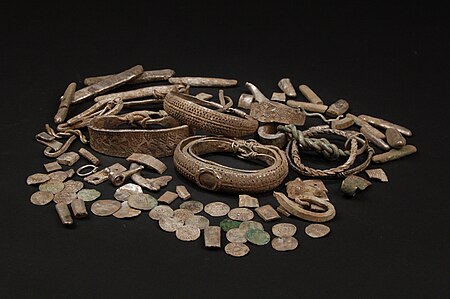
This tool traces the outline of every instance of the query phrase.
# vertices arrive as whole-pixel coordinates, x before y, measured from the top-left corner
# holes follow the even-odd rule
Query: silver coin
[[[254,214],[250,209],[246,208],[234,208],[228,212],[228,217],[233,220],[242,221],[248,221],[254,218]]]
[[[193,216],[186,219],[185,224],[186,225],[190,225],[198,228],[201,230],[205,229],[209,224],[210,223],[208,219],[208,218],[205,217],[200,215],[193,215]]]
[[[278,251],[290,251],[295,249],[298,247],[298,243],[297,239],[293,237],[289,237],[281,238],[278,237],[273,239],[272,240],[271,244],[274,249]]]
[[[192,211],[184,209],[177,209],[175,210],[174,211],[174,215],[173,217],[178,219],[182,222],[185,223],[185,221],[189,218],[194,216],[194,214]]]
[[[43,183],[51,179],[50,178],[48,175],[49,174],[37,173],[29,176],[28,176],[26,181],[28,185],[39,184]]]
[[[197,240],[200,236],[200,229],[194,226],[188,225],[184,225],[176,229],[176,236],[179,240],[186,241],[192,241]]]
[[[227,254],[234,257],[241,257],[246,255],[249,253],[250,249],[246,244],[240,243],[228,243],[225,247],[224,249]]]
[[[55,194],[63,190],[64,188],[64,183],[60,181],[53,180],[49,180],[49,181],[39,185],[39,190],[42,191],[48,191],[54,194]]]
[[[113,216],[120,219],[127,218],[132,218],[137,216],[141,214],[141,211],[133,208],[129,207],[128,202],[122,202],[121,205],[120,209],[114,213],[113,212]]]
[[[149,213],[149,217],[154,220],[159,220],[163,217],[171,217],[174,215],[174,211],[173,210],[170,206],[166,205],[161,205],[153,208]]]
[[[73,200],[77,198],[77,194],[73,192],[65,192],[64,190],[60,192],[59,192],[54,195],[53,201],[56,203],[61,203],[70,204]]]
[[[294,224],[288,223],[277,223],[279,224],[275,224],[272,228],[272,233],[276,236],[282,238],[290,237],[294,236],[297,230],[297,228]]]
[[[309,236],[313,238],[318,238],[326,236],[329,232],[330,234],[330,229],[328,226],[321,224],[309,224],[305,229],[305,233]]]
[[[128,197],[128,203],[130,207],[141,210],[150,210],[156,206],[157,205],[157,201],[155,198],[148,194],[140,193],[136,193],[131,195]]]
[[[174,217],[167,217],[167,216],[161,218],[158,223],[161,229],[167,232],[175,232],[179,227],[183,226],[184,222],[179,219]]]
[[[226,237],[229,242],[234,243],[243,243],[247,242],[246,236],[246,230],[239,228],[232,228],[234,229],[230,229],[226,234]]]
[[[251,221],[243,221],[239,226],[240,229],[247,231],[247,230],[256,228],[261,230],[265,230],[264,229],[263,225],[259,222],[250,220]]]
[[[132,194],[139,193],[143,193],[141,186],[131,183],[129,183],[122,186],[116,190],[114,196],[117,200],[122,201],[126,201],[128,197]]]
[[[79,191],[84,187],[84,183],[80,181],[72,180],[68,180],[70,181],[64,182],[64,186],[63,192],[69,192],[76,193]]]
[[[202,211],[203,209],[203,205],[201,202],[192,200],[190,200],[183,202],[180,206],[180,208],[189,210],[196,214]]]
[[[35,205],[45,205],[52,201],[54,196],[52,192],[46,191],[38,191],[34,193],[33,193],[30,198],[31,203]]]
[[[230,207],[226,204],[222,202],[211,202],[204,207],[204,211],[211,216],[215,217],[219,217],[227,215],[230,210]]]
[[[81,189],[81,190],[77,192],[77,197],[82,200],[86,202],[92,201],[95,200],[101,196],[101,193],[98,191],[94,189]]]
[[[91,209],[92,213],[98,216],[109,216],[115,213],[116,212],[122,207],[121,202],[114,200],[99,200],[95,202],[91,205]]]
[[[265,231],[255,228],[253,229],[251,229],[247,230],[245,235],[247,240],[253,244],[258,245],[260,246],[265,245],[270,242],[270,234]]]
[[[51,178],[50,179],[59,181],[64,182],[68,177],[67,173],[64,171],[57,171],[50,173],[47,175]]]

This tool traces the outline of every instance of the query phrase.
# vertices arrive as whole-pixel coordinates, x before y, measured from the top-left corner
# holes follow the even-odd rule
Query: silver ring
[[[98,170],[98,166],[91,164],[86,164],[88,165],[81,166],[81,167],[77,169],[76,174],[81,177],[82,177],[90,175],[94,173]],[[81,172],[84,170],[89,168],[93,168],[91,170],[85,173]]]

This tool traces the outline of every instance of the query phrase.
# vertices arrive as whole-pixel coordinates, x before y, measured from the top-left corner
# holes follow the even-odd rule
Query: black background
[[[125,1],[118,6],[110,2],[99,5],[67,2],[51,6],[23,3],[1,4],[1,85],[2,177],[1,188],[0,297],[5,298],[123,297],[182,298],[259,298],[388,297],[449,298],[449,290],[448,153],[449,6],[443,3],[417,2],[368,4],[364,2],[331,3],[286,1],[246,4],[237,1],[192,3],[170,1],[141,3]],[[305,221],[287,219],[298,226],[299,249],[288,253],[275,252],[269,245],[262,247],[251,246],[250,255],[240,259],[229,257],[224,252],[204,249],[202,239],[187,244],[162,231],[145,213],[130,221],[90,216],[69,230],[60,224],[52,205],[40,207],[30,205],[29,198],[36,188],[25,184],[27,175],[44,171],[42,164],[52,161],[42,156],[43,146],[34,141],[34,135],[43,130],[44,123],[52,123],[58,99],[69,82],[76,81],[81,86],[84,77],[119,72],[136,64],[142,64],[145,69],[174,68],[178,75],[211,76],[239,79],[239,86],[225,92],[237,100],[247,80],[254,83],[268,96],[277,89],[276,84],[281,77],[290,77],[294,84],[307,83],[329,104],[339,98],[348,99],[353,114],[365,113],[384,118],[411,128],[415,135],[407,140],[418,147],[418,154],[382,166],[391,180],[387,184],[375,183],[367,190],[350,199],[341,195],[338,182],[326,182],[338,216],[328,224],[333,232],[326,238],[314,240],[304,234]],[[187,185],[194,198],[203,202],[222,200],[236,206],[237,195],[218,194],[201,190],[176,174],[170,158],[164,158],[174,179],[164,190],[173,190],[180,182]],[[113,196],[113,188],[106,183],[98,187],[106,199]],[[259,196],[260,202],[276,204],[269,191]],[[120,160],[99,155],[105,165]]]

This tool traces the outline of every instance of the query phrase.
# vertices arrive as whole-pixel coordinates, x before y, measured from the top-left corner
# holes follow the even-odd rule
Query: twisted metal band
[[[175,167],[179,173],[191,181],[203,188],[214,191],[257,193],[272,190],[281,184],[287,175],[289,170],[288,163],[284,152],[275,146],[263,145],[253,140],[237,140],[221,137],[192,136],[182,141],[175,150],[173,159]],[[257,170],[250,170],[238,169],[230,167],[202,158],[201,155],[216,152],[228,152],[235,153],[239,158],[260,160],[268,166],[265,168]]]
[[[332,134],[341,136],[347,139],[345,145],[346,147],[350,141],[350,149],[348,152],[348,157],[347,161],[338,167],[322,170],[309,167],[302,164],[299,147],[302,148],[302,144],[296,139],[291,139],[286,148],[286,153],[289,164],[295,171],[306,176],[312,177],[335,178],[341,178],[364,170],[369,165],[374,152],[363,135],[364,139],[359,138],[359,133],[351,131],[345,131],[327,128],[322,128],[320,129],[315,129],[303,131],[302,136],[306,138],[312,137],[321,134]],[[367,156],[366,160],[356,167],[349,168],[355,163],[356,157],[366,151],[367,151]],[[358,144],[362,145],[359,149]]]
[[[98,152],[111,156],[120,157],[127,157],[134,153],[141,153],[150,154],[156,157],[164,157],[173,155],[173,152],[178,143],[190,135],[190,128],[186,125],[181,125],[173,118],[163,112],[141,111],[137,111],[122,115],[104,116],[95,118],[91,121],[88,127],[90,138],[90,144],[91,148]],[[128,124],[137,126],[142,128],[125,129],[117,128],[124,124]],[[153,129],[144,129],[150,126],[158,126],[163,128]],[[153,120],[152,116],[160,116]]]
[[[234,108],[229,107],[229,105],[223,105],[198,99],[192,96],[175,92],[171,92],[164,98],[164,109],[167,113],[181,122],[188,125],[193,128],[200,129],[204,131],[218,135],[222,135],[230,137],[241,137],[253,134],[258,129],[258,121],[253,118],[242,111]],[[235,113],[236,115],[225,114],[221,111]],[[218,108],[218,110],[213,110],[205,106],[213,108]]]

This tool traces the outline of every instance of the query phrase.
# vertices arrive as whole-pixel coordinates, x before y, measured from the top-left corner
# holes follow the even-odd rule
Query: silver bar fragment
[[[381,154],[375,155],[371,158],[374,163],[384,163],[402,158],[403,157],[410,155],[416,152],[417,152],[417,148],[415,146],[406,144],[408,145],[406,145],[399,149],[392,149],[389,151]]]
[[[292,97],[296,97],[297,95],[295,89],[292,84],[289,78],[283,78],[278,82],[278,86],[287,96]]]
[[[100,164],[100,160],[93,154],[91,152],[84,148],[80,148],[78,151],[79,155],[86,159],[87,160],[92,164],[97,166]]]
[[[327,105],[311,103],[306,102],[302,102],[294,100],[289,100],[285,103],[289,106],[295,108],[303,108],[305,111],[310,112],[325,113],[325,112],[328,108],[328,106]]]
[[[161,86],[152,86],[133,90],[115,93],[111,93],[106,95],[96,97],[94,100],[97,102],[101,102],[116,99],[114,98],[119,98],[124,102],[131,99],[150,97],[159,99],[163,99],[168,92],[184,92],[184,85],[163,85]]]
[[[74,217],[79,219],[80,218],[84,218],[88,216],[88,213],[86,208],[85,203],[82,199],[78,198],[75,198],[71,203],[71,207]]]
[[[412,131],[404,127],[390,122],[385,120],[367,115],[359,115],[358,117],[369,123],[374,125],[378,127],[386,129],[391,128],[398,130],[401,134],[408,136],[412,136]]]
[[[55,124],[59,124],[64,122],[67,116],[69,107],[71,104],[73,100],[77,85],[75,82],[73,82],[69,84],[60,100],[60,102],[59,107],[55,116],[54,115],[54,120]]]
[[[72,102],[74,104],[106,92],[111,90],[131,80],[139,75],[143,73],[143,68],[140,64],[129,69],[117,74],[107,78],[92,85],[86,87],[75,92],[74,98]]]
[[[299,88],[300,91],[309,102],[316,104],[323,104],[323,102],[317,94],[313,91],[312,91],[310,87],[306,85],[300,85]]]
[[[390,146],[385,142],[381,139],[377,137],[369,131],[368,132],[367,128],[364,126],[360,128],[360,132],[367,138],[369,142],[381,149],[385,151],[386,151],[390,150]]]
[[[57,213],[63,225],[71,225],[73,224],[73,220],[67,204],[60,202],[62,203],[57,203],[55,206]]]
[[[171,69],[162,69],[160,70],[155,70],[145,71],[140,75],[129,81],[125,84],[139,84],[152,82],[163,81],[167,80],[175,74],[175,71]],[[106,75],[102,76],[89,77],[84,79],[84,84],[89,86],[111,77],[115,75]]]
[[[188,85],[194,87],[227,87],[236,86],[238,82],[234,79],[213,78],[209,77],[172,77],[168,79],[171,84],[179,84]]]
[[[220,226],[207,226],[204,230],[204,237],[205,247],[210,248],[220,248],[221,246],[221,230]]]

